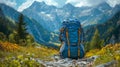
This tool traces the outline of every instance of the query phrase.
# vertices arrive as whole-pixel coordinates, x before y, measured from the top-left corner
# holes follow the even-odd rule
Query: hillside
[[[118,42],[120,42],[120,37],[119,39],[120,35],[119,36],[120,32],[120,11],[118,12],[110,19],[104,23],[103,24],[99,24],[94,26],[89,26],[89,29],[84,33],[88,36],[86,36],[87,41],[91,41],[90,40],[93,35],[95,31],[95,29],[98,29],[100,33],[101,39],[104,39],[106,43],[109,43],[111,38],[112,38],[113,35],[115,37],[115,41]],[[92,30],[91,31],[91,29],[92,29]]]
[[[9,42],[1,42],[0,40],[0,67],[8,67],[6,66],[17,67],[15,66],[20,67],[27,67],[25,66],[30,67],[36,67],[40,66],[40,67],[43,65],[37,61],[36,61],[37,59],[44,60],[53,60],[49,57],[52,56],[53,56],[53,55],[58,53],[58,51],[54,49],[45,47],[44,46],[32,47],[33,46],[29,47],[26,47],[18,46],[18,44],[14,44]]]
[[[96,66],[96,65],[102,65],[102,64],[104,65],[105,63],[110,62],[110,61],[117,60],[118,63],[117,63],[117,67],[119,67],[120,64],[120,44],[114,44],[113,46],[112,44],[109,44],[101,49],[99,50],[99,49],[91,50],[89,52],[86,53],[86,57],[91,57],[91,56],[100,56],[96,59],[96,61],[94,62],[94,64]],[[113,66],[108,64],[108,66]],[[113,64],[114,65],[114,64]],[[114,66],[113,67],[114,67]],[[116,67],[116,66],[115,67]]]
[[[2,10],[1,9],[0,7],[0,32],[1,32],[7,36],[8,37],[11,32],[12,34],[13,29],[14,31],[16,27],[16,23],[9,18],[10,17],[5,17]]]
[[[26,26],[28,33],[29,33],[34,37],[35,41],[43,45],[45,45],[49,47],[49,46],[52,47],[50,46],[55,47],[57,47],[53,45],[55,44],[50,44],[49,41],[51,41],[55,42],[54,38],[52,38],[51,32],[50,32],[44,28],[42,27],[44,26],[40,26],[42,25],[35,20],[24,15],[24,22],[25,22],[27,26]],[[5,17],[11,20],[12,22],[8,23],[11,25],[9,26],[8,27],[10,27],[10,26],[14,28],[14,24],[15,24],[18,22],[18,18],[21,13],[20,13],[12,8],[13,7],[10,7],[4,4],[0,3],[0,7],[1,11],[0,9],[0,14],[2,18]],[[7,27],[7,23],[5,20],[3,20],[0,22],[6,24],[5,26]],[[6,30],[4,30],[8,32],[10,31]],[[11,31],[12,33],[14,29]],[[8,33],[7,36],[9,35]],[[11,23],[15,23],[13,24]],[[1,27],[0,29],[2,29]],[[1,32],[3,32],[2,30]],[[3,15],[5,16],[2,16]],[[51,40],[52,39],[54,40]]]

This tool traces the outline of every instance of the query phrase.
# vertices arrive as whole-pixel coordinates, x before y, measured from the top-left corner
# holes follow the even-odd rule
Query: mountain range
[[[104,2],[96,6],[90,7],[75,7],[69,3],[60,8],[56,7],[57,6],[48,5],[44,2],[40,2],[34,1],[34,3],[29,7],[23,10],[21,13],[19,12],[11,7],[4,4],[0,3],[0,16],[3,17],[3,16],[13,24],[9,25],[12,27],[12,26],[14,27],[15,26],[11,25],[18,22],[18,18],[20,14],[22,13],[24,16],[24,21],[27,25],[27,31],[31,34],[32,34],[36,42],[49,46],[55,46],[50,42],[58,42],[58,36],[59,32],[58,32],[60,28],[61,24],[61,22],[65,19],[74,18],[72,19],[77,19],[82,22],[81,23],[86,32],[88,31],[91,26],[93,27],[100,24],[104,24],[111,18],[119,11],[120,11],[120,5],[116,5],[115,7],[110,7],[108,3]],[[89,37],[92,35],[88,35]],[[89,38],[88,39],[89,41]]]
[[[106,21],[113,16],[116,12],[120,10],[120,5],[116,5],[115,7],[110,7],[110,5],[108,3],[104,2],[103,2],[96,6],[90,7],[75,7],[69,3],[64,5],[64,6],[60,8],[56,8],[58,7],[48,5],[44,2],[39,2],[35,1],[31,6],[22,11],[23,14],[30,17],[34,19],[38,22],[43,26],[44,26],[44,28],[50,31],[54,31],[55,32],[59,30],[61,23],[64,19],[67,19],[72,18],[80,20],[83,27],[91,25],[104,23]]]

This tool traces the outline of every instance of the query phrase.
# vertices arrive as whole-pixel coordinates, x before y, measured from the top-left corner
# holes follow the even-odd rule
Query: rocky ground
[[[51,61],[42,61],[38,59],[37,61],[40,63],[42,63],[43,67],[116,67],[116,63],[118,62],[114,61],[114,60],[105,64],[97,65],[99,66],[94,66],[94,62],[96,59],[97,58],[100,56],[94,56],[87,58],[80,59],[76,60],[67,58],[66,59],[62,59],[58,56],[51,57],[55,60]]]

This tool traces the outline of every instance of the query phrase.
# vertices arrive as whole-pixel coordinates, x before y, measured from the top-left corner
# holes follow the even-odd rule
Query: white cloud
[[[110,6],[114,7],[116,4],[120,4],[120,0],[109,0],[107,1],[110,5]]]
[[[86,6],[91,6],[91,3],[88,2],[91,0],[67,0],[66,3],[70,3],[77,7]]]
[[[20,12],[25,9],[29,7],[34,1],[32,0],[28,0],[25,2],[20,6],[19,5],[18,11],[20,11]]]
[[[80,2],[80,0],[67,0],[66,3],[75,3]]]
[[[23,0],[27,2],[22,3],[20,6],[17,5],[19,2],[18,3],[16,2],[20,0],[0,0],[0,3],[5,3],[5,4],[10,6],[16,9],[19,11],[21,11],[25,9],[31,5],[34,1],[39,1],[40,2],[44,1],[46,4],[50,5],[59,6],[57,7],[62,6],[59,4],[63,3],[62,0],[57,1],[59,0]],[[110,4],[110,6],[114,7],[116,4],[120,4],[120,0],[66,0],[64,1],[66,5],[66,3],[70,3],[75,6],[79,7],[84,6],[93,6],[105,1]],[[17,8],[18,8],[19,9],[17,9]]]
[[[110,6],[114,7],[116,4],[120,4],[120,0],[67,0],[66,3],[70,3],[74,5],[75,6],[79,7],[84,6],[92,6],[97,5],[103,2],[106,2],[110,4]]]
[[[74,5],[77,7],[86,6],[90,6],[92,5],[88,3],[88,2],[84,0],[82,2],[78,2]]]
[[[13,7],[14,9],[17,4],[15,0],[0,0],[0,3],[3,3],[12,7]]]
[[[46,4],[51,5],[58,6],[58,3],[53,0],[42,0],[46,2]]]
[[[19,5],[18,11],[20,11],[20,12],[27,8],[35,1],[41,2],[44,1],[46,4],[51,5],[58,6],[58,3],[53,0],[26,0],[28,1],[24,2],[20,7]]]

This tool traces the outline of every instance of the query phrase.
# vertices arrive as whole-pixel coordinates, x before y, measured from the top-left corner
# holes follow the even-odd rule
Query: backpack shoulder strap
[[[66,36],[68,47],[68,57],[70,57],[70,47],[69,36],[68,29],[66,28],[65,32],[66,30]]]
[[[65,28],[63,26],[60,30],[59,40],[62,42],[63,42],[63,36],[62,35]]]
[[[82,28],[79,28],[78,31],[78,56],[80,59],[80,38],[81,30],[80,29]]]

